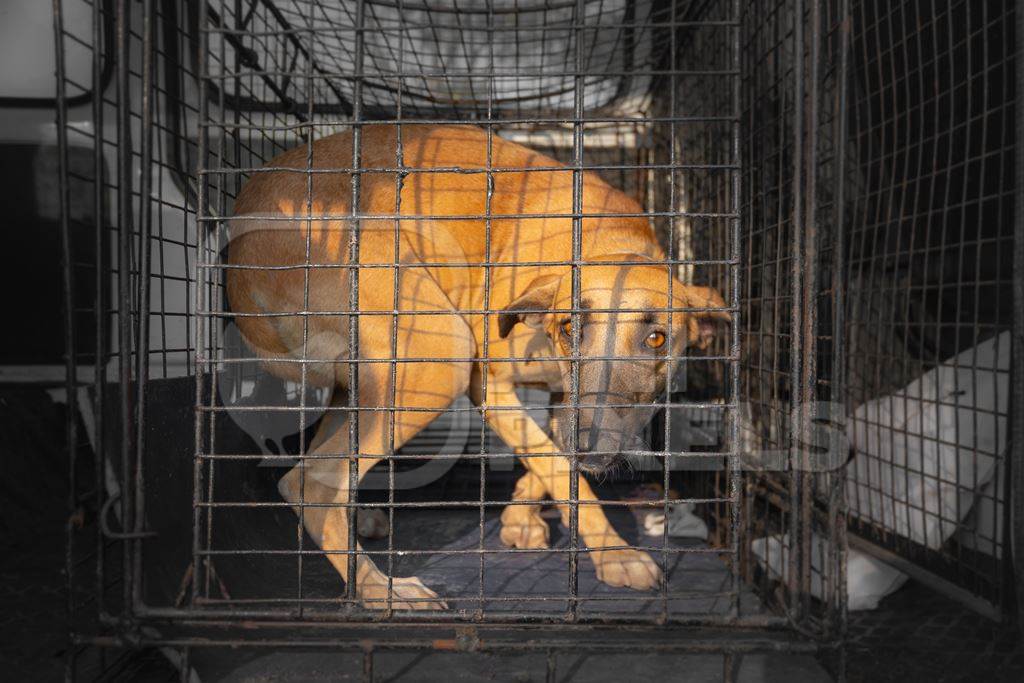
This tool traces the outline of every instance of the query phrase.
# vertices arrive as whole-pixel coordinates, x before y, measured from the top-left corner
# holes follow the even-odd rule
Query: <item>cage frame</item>
[[[850,509],[850,547],[880,560],[990,619],[1008,623],[1019,608],[1020,571],[1010,546],[1019,546],[1020,533],[1005,515],[1024,490],[1012,464],[1019,456],[1019,348],[1016,344],[1022,307],[1016,292],[1022,265],[1016,252],[1023,238],[1019,204],[1011,197],[1015,166],[1019,168],[1019,90],[978,104],[974,88],[961,89],[963,81],[977,81],[977,92],[1019,81],[1020,3],[1009,2],[980,6],[958,3],[930,12],[922,2],[887,6],[862,2],[859,8],[859,73],[851,74],[861,110],[851,114],[850,156],[861,156],[849,180],[858,216],[851,217],[851,243],[847,282],[868,291],[847,306],[849,359],[869,369],[846,369],[850,407],[874,398],[909,413],[914,401],[947,420],[951,409],[959,423],[991,418],[994,433],[1005,420],[1005,449],[982,450],[977,434],[967,444],[921,427],[851,413],[850,426],[880,440],[869,429],[916,446],[930,458],[914,466],[906,454],[903,461],[873,443],[858,454],[869,464],[849,479],[868,494],[866,510]],[[991,390],[1006,406],[962,405],[956,396],[925,395],[918,377],[941,377],[940,370],[956,376],[956,387],[974,389],[988,375],[1013,386]],[[1006,247],[1007,259],[986,270],[961,266],[952,278],[937,278],[924,269],[945,271],[951,254],[966,263],[974,252],[979,264],[984,243]],[[968,515],[988,501],[998,528],[966,545],[961,537],[973,530]],[[939,307],[956,307],[956,315],[927,317],[911,307],[934,305],[921,291],[955,289],[955,305],[939,299]],[[927,332],[975,341],[974,359],[960,360],[973,349],[969,341],[946,351],[926,349]],[[879,44],[880,27],[904,19],[916,21],[919,34],[895,33],[889,46]],[[1001,356],[982,362],[976,348],[1006,333],[1006,369]],[[992,286],[1003,307],[984,313],[960,302],[967,296],[990,297]],[[973,462],[957,463],[954,475],[944,474],[949,454],[942,449],[973,452]],[[899,78],[884,69],[912,53],[920,58]],[[938,489],[932,500],[911,500],[900,485]],[[996,170],[975,171],[988,157],[1012,154],[1013,159]],[[879,334],[873,339],[859,332],[871,324],[904,331],[904,336]],[[979,453],[993,460],[991,480],[980,485]],[[1000,203],[998,222],[989,220],[980,207],[984,202]],[[964,174],[986,176],[990,186],[974,188]],[[884,174],[873,185],[856,173]],[[916,91],[915,79],[932,83],[932,90]],[[863,379],[872,372],[892,375],[873,382]],[[866,337],[875,349],[851,348]],[[922,164],[932,146],[933,164],[929,169]],[[1002,144],[992,143],[993,131],[1002,131]],[[935,222],[942,237],[936,240],[928,221]],[[911,101],[914,107],[892,110],[902,101]],[[946,189],[946,204],[932,201]],[[977,221],[966,209],[977,202]],[[857,137],[871,139],[866,153]],[[928,540],[929,524],[941,538]],[[900,352],[893,340],[908,347]],[[1005,107],[1017,108],[1003,117]]]
[[[120,622],[115,630],[122,630],[117,636],[99,636],[90,641],[101,643],[127,643],[161,645],[184,648],[203,647],[209,644],[226,644],[251,645],[255,642],[246,638],[234,639],[219,639],[211,635],[199,636],[195,633],[217,633],[214,626],[233,627],[234,621],[194,620],[195,613],[164,609],[130,609],[114,621]],[[632,651],[649,651],[722,652],[734,656],[749,652],[783,649],[790,651],[818,650],[823,645],[799,642],[787,636],[778,639],[738,638],[736,632],[728,628],[710,637],[701,637],[699,629],[706,629],[707,624],[697,620],[691,625],[679,624],[672,633],[681,636],[678,642],[651,642],[660,632],[657,628],[647,629],[636,624],[630,627],[631,634],[636,635],[636,640],[618,641],[623,649],[630,647],[641,649]],[[436,630],[437,638],[415,640],[396,638],[391,642],[379,641],[375,645],[383,648],[426,647],[443,650],[490,651],[510,651],[519,649],[514,637],[505,637],[502,632],[507,629],[516,632],[520,625],[484,623],[457,625],[440,620],[428,627]],[[322,637],[313,636],[306,640],[294,640],[290,637],[258,639],[260,645],[287,646],[297,644],[328,644],[368,653],[365,667],[372,673],[372,647],[368,652],[366,645],[366,627],[376,640],[381,636],[375,625],[362,624],[357,627],[334,623],[330,628],[336,631]],[[618,639],[618,632],[602,630],[598,625],[574,627],[564,626],[565,630],[549,630],[546,634],[544,625],[522,625],[523,632],[544,633],[558,646],[547,648],[553,651],[574,648],[606,649],[612,645],[609,639],[601,640],[601,635]],[[120,454],[129,461],[135,449],[129,441],[133,432],[139,437],[141,430],[131,422],[131,396],[136,393],[127,388],[134,381],[145,382],[146,363],[139,363],[134,369],[127,363],[121,369],[121,398],[125,408],[122,413],[124,435]],[[810,306],[807,315],[796,315],[794,328],[804,329],[805,335],[794,335],[794,356],[811,362],[818,356],[813,347],[819,322],[814,316],[817,308]],[[124,502],[125,518],[133,522],[131,531],[123,532],[105,531],[109,538],[140,547],[146,532],[139,513],[141,496],[135,495],[134,501],[127,486]],[[817,145],[814,139],[815,127],[800,125],[796,134],[795,146],[806,153],[797,153],[795,162],[798,168],[813,168]],[[794,187],[799,198],[794,204],[797,210],[813,215],[818,209],[814,186],[815,175],[798,170],[794,173],[798,178],[806,175],[808,183],[795,182]],[[1015,331],[1013,356],[1020,359],[1022,350],[1021,341],[1024,319],[1021,304],[1024,299],[1020,277],[1015,280],[1013,327]],[[63,92],[62,78],[58,77],[58,138],[63,137],[62,148],[67,147],[66,108],[75,96]],[[139,630],[140,624],[151,620],[164,625],[171,633],[175,628],[196,629],[190,633],[151,640]],[[1018,195],[1014,231],[1014,266],[1016,272],[1021,272],[1024,257],[1021,246],[1024,241],[1024,228],[1021,220],[1020,199]],[[1019,461],[1024,455],[1022,443],[1024,434],[1021,417],[1011,411],[1010,429],[1013,435],[1010,442],[1013,456]],[[69,233],[65,232],[64,239],[66,266],[65,302],[70,312],[74,308],[71,284],[74,279],[70,271],[73,258]],[[119,146],[123,155],[119,179],[123,187],[131,188],[132,146],[126,137]],[[814,500],[804,492],[794,497],[806,506],[799,514],[794,512],[793,533],[802,527],[810,530],[812,513],[810,507]],[[806,276],[814,273],[812,267],[809,272],[794,273],[794,280],[799,283],[800,295],[804,301],[812,301],[818,296],[815,280]],[[794,386],[800,387],[808,398],[815,392],[813,382],[806,379],[808,375],[813,377],[815,372],[807,372],[808,366],[794,366],[791,370]],[[801,568],[798,578],[794,578],[793,588],[803,596],[807,595],[806,587],[810,582],[808,557],[793,559]],[[1024,401],[1021,363],[1014,363],[1011,371],[1015,382],[1010,405],[1020,406]],[[73,404],[79,386],[76,379],[78,371],[73,355],[68,354],[68,393],[69,409]],[[744,621],[742,625],[751,628],[788,626],[790,622],[788,617]],[[117,81],[127,92],[130,60],[118,59]],[[118,50],[122,55],[130,52],[129,27],[118,26]],[[132,192],[118,194],[123,203],[119,207],[121,213],[128,221],[133,214]],[[803,234],[807,243],[813,246],[818,237],[813,233],[818,223],[812,219],[807,221],[796,220],[812,232]],[[1024,477],[1019,468],[1012,468],[1010,475],[1015,491],[1024,490]],[[73,317],[69,311],[66,336],[69,348],[75,348],[74,323]],[[131,310],[130,300],[135,293],[129,290],[127,281],[119,294],[125,310]],[[258,631],[271,633],[281,625],[272,621],[268,622],[250,622]],[[794,0],[798,8],[820,9],[822,5],[815,0]],[[120,102],[119,114],[127,121],[136,113],[130,110],[130,102]],[[75,410],[70,410],[68,429],[73,442],[78,425],[74,418]],[[60,0],[56,1],[57,8],[55,24],[59,51],[63,34],[59,26]],[[577,636],[561,638],[571,632],[594,634],[595,641],[574,640]],[[797,491],[811,489],[809,479],[792,483]],[[126,320],[119,329],[123,340],[130,338],[131,331]],[[814,110],[804,111],[804,107],[796,107],[799,116],[807,115],[813,122],[817,115]],[[812,31],[807,44],[814,46],[820,45],[821,35]],[[812,77],[798,83],[812,83],[811,100],[816,96],[817,79]],[[724,666],[727,671],[734,669],[735,661],[726,657]],[[567,120],[581,130],[581,115]],[[1022,504],[1021,496],[1012,496],[1013,504],[1019,511]],[[309,629],[322,633],[327,626],[310,624]],[[130,242],[121,243],[122,255],[129,254]],[[201,111],[210,105],[204,95],[199,101]],[[1018,135],[1020,135],[1022,117],[1019,111],[1016,117]],[[1016,171],[1021,174],[1021,154],[1016,155]],[[223,616],[242,618],[245,614],[238,612]],[[144,236],[147,229],[144,219],[139,227]],[[140,192],[145,195],[146,180],[144,175]],[[140,152],[145,159],[147,146],[144,142]],[[144,74],[152,74],[151,66],[142,68]],[[738,339],[734,339],[734,353],[738,354]],[[124,125],[124,134],[129,136],[130,126]],[[201,206],[203,190],[200,183],[199,200]],[[137,606],[138,595],[132,595],[132,602]],[[62,174],[66,173],[66,157],[62,156],[64,167]],[[414,626],[428,626],[425,622],[417,621]],[[733,0],[733,7],[740,7],[740,0]],[[148,115],[144,109],[140,114],[144,121]],[[945,585],[944,590],[955,591],[955,587]],[[834,642],[825,644],[826,648],[837,647]],[[810,64],[817,68],[818,62],[811,58]],[[922,578],[928,574],[913,569]],[[139,301],[148,301],[148,296],[141,295]],[[1021,12],[1017,11],[1017,23],[1021,22]],[[341,638],[336,635],[341,630],[347,634]],[[845,96],[845,87],[840,89],[840,97]],[[131,572],[139,571],[138,566],[133,564]],[[970,601],[971,597],[960,595],[964,601]],[[62,193],[62,202],[68,203],[67,197]],[[837,248],[841,248],[843,241],[837,240]],[[844,184],[838,183],[839,191],[843,190]],[[139,294],[147,294],[147,289],[141,289]],[[842,201],[836,200],[841,212]],[[815,30],[821,27],[819,23],[814,23]],[[118,7],[124,6],[124,0],[120,0]],[[206,151],[201,144],[200,155]],[[1018,578],[1022,569],[1017,565]],[[131,591],[139,585],[133,582]],[[387,625],[394,628],[396,623],[392,622]],[[833,324],[840,324],[839,320],[832,320]],[[142,403],[135,402],[135,410]],[[1022,82],[1018,71],[1017,82]],[[942,583],[936,583],[937,587],[943,588]],[[62,62],[58,58],[58,70]],[[360,110],[357,102],[354,109]],[[837,625],[840,633],[843,626]],[[798,419],[799,424],[804,424],[803,420]]]

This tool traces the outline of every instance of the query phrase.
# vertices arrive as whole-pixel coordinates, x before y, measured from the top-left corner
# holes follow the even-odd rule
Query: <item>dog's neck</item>
[[[652,263],[658,260],[656,255],[651,253],[644,253],[637,251],[617,251],[597,252],[591,251],[584,253],[583,258],[594,263],[601,263],[602,261],[617,262],[639,262]]]
[[[632,260],[651,261],[662,260],[666,257],[664,251],[658,243],[654,233],[646,222],[640,223],[629,221],[622,224],[611,224],[607,221],[601,221],[595,224],[584,225],[581,237],[581,251],[584,259],[608,259],[613,256],[622,256],[621,260]]]

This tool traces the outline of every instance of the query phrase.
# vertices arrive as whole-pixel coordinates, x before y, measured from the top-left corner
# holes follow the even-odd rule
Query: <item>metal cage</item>
[[[856,547],[883,557],[926,583],[994,618],[1014,614],[1014,579],[1009,560],[1010,449],[1021,447],[1010,426],[1020,422],[1019,400],[1011,398],[1011,345],[1021,303],[1011,286],[1021,275],[1013,253],[1021,240],[1019,215],[1015,217],[1015,142],[1019,116],[1015,103],[1015,3],[952,3],[944,8],[917,1],[893,5],[865,2],[854,7],[847,163],[848,314],[846,320],[846,397],[855,452],[847,492]]]
[[[1021,324],[1004,292],[993,309],[958,308],[960,317],[929,314],[930,294],[954,276],[928,269],[934,250],[983,263],[989,247],[1007,256],[1022,242],[1012,220],[1011,28],[998,58],[990,34],[1013,14],[1010,2],[936,19],[930,49],[946,58],[978,39],[990,50],[942,83],[949,91],[985,76],[1006,86],[997,105],[990,87],[953,117],[980,127],[971,150],[991,202],[976,206],[993,233],[968,239],[966,211],[975,167],[933,171],[910,163],[925,142],[891,112],[906,101],[888,91],[901,57],[878,46],[883,25],[903,52],[927,48],[903,4],[847,0],[472,0],[451,5],[423,0],[56,0],[58,136],[61,147],[73,508],[95,512],[68,536],[69,599],[76,641],[71,674],[107,669],[130,646],[159,646],[184,671],[211,646],[334,647],[358,652],[371,681],[375,650],[421,648],[503,653],[546,649],[551,677],[564,650],[718,653],[730,679],[743,652],[780,651],[828,653],[840,678],[846,617],[847,494],[854,502],[849,527],[918,568],[954,563],[959,584],[1005,606],[1007,574],[998,561],[982,566],[964,541],[918,555],[896,521],[856,502],[866,489],[884,497],[883,483],[844,468],[851,446],[860,463],[883,457],[856,439],[864,406],[993,333]],[[516,504],[514,453],[487,425],[488,402],[454,401],[403,448],[383,454],[377,491],[350,486],[349,539],[355,539],[357,510],[387,513],[386,539],[324,551],[303,529],[304,514],[317,506],[300,498],[298,516],[275,486],[288,467],[310,461],[318,422],[377,410],[394,425],[402,407],[359,405],[360,366],[426,363],[432,359],[327,359],[298,354],[299,381],[271,379],[246,341],[224,291],[235,197],[272,159],[293,147],[308,151],[294,173],[335,176],[357,208],[336,216],[319,214],[310,191],[296,198],[295,229],[329,219],[351,221],[343,263],[298,263],[305,277],[333,267],[348,285],[345,338],[359,349],[359,278],[381,266],[398,277],[416,267],[358,262],[361,226],[384,220],[396,234],[410,216],[401,191],[410,175],[478,176],[482,212],[416,217],[430,226],[455,218],[480,223],[487,246],[472,266],[484,271],[482,315],[494,327],[490,234],[496,221],[535,218],[500,213],[490,202],[503,173],[565,173],[572,179],[568,207],[546,217],[569,225],[572,249],[544,256],[575,275],[568,317],[579,320],[583,225],[597,216],[582,205],[583,179],[593,173],[634,200],[665,253],[658,264],[685,286],[715,287],[732,319],[706,353],[679,352],[663,393],[641,407],[655,413],[635,453],[638,472],[601,481],[599,505],[631,543],[649,551],[669,578],[649,593],[599,587],[579,528],[578,437],[546,456],[570,463],[566,523],[548,549],[511,550],[496,541],[502,507]],[[368,610],[328,564],[329,555],[371,557],[390,574],[434,576],[447,610]],[[481,167],[422,169],[404,163],[401,132],[441,124],[484,131],[488,153]],[[363,137],[383,125],[395,125],[399,143],[390,168],[397,201],[389,214],[361,209]],[[692,505],[708,528],[705,542],[639,535],[638,515]],[[1012,267],[1001,260],[993,273],[958,271],[953,284],[980,302],[1009,283]],[[518,169],[491,163],[494,140],[516,141],[551,158],[550,168]],[[327,171],[312,167],[314,142],[344,131],[352,136],[352,159]],[[309,381],[306,368],[326,363],[343,369],[350,392],[333,404]],[[900,239],[929,213],[945,213],[947,229],[926,244]],[[570,342],[569,413],[579,419],[580,334]],[[523,391],[518,398],[540,424],[550,423],[549,396]],[[434,463],[444,467],[424,485],[407,491],[395,482]],[[357,462],[360,419],[352,419],[346,449],[324,457]],[[931,140],[962,129],[935,106]],[[989,500],[1000,517],[1008,473],[999,467]],[[944,173],[944,188],[914,213],[905,209]],[[485,342],[474,358],[445,355],[451,363],[496,364]],[[933,338],[969,322],[975,326],[943,347]],[[303,306],[289,313],[304,321],[328,313]],[[668,318],[703,312],[671,305]],[[908,76],[905,98],[924,97]]]

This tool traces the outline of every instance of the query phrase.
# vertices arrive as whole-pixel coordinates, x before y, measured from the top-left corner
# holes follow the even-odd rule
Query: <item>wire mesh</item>
[[[978,599],[979,609],[998,612],[1008,606],[1005,538],[1009,397],[1014,182],[1014,4],[1009,2],[932,4],[855,2],[853,8],[850,141],[848,158],[849,282],[846,372],[851,434],[856,453],[847,488],[853,531]]]
[[[189,169],[195,167],[196,132],[184,130],[190,120],[194,124],[194,72],[185,68],[193,43],[185,28],[183,7],[175,3],[151,3],[134,11],[112,0],[60,3],[54,17],[58,50],[58,133],[64,153],[82,162],[63,169],[65,240],[72,248],[65,261],[65,280],[73,301],[69,330],[69,408],[82,443],[72,448],[74,468],[89,475],[74,478],[72,507],[81,523],[69,526],[69,601],[81,624],[115,618],[130,611],[142,569],[134,557],[144,530],[145,467],[141,455],[146,449],[146,401],[148,383],[193,375],[190,304],[197,240],[194,203],[189,201]],[[70,76],[64,65],[85,64],[90,81]],[[67,211],[69,201],[89,208],[82,214]]]
[[[178,645],[207,633],[188,626],[211,619],[237,627],[240,619],[376,627],[382,624],[642,624],[723,627],[709,638],[727,651],[733,626],[796,626],[796,632],[834,645],[842,614],[842,483],[800,461],[798,445],[820,402],[833,400],[841,299],[833,268],[843,261],[832,215],[842,212],[841,180],[844,2],[470,1],[448,4],[395,0],[91,3],[65,0],[56,16],[62,44],[85,50],[96,77],[114,64],[114,85],[97,88],[90,104],[66,108],[66,146],[91,149],[97,264],[85,264],[94,302],[70,328],[95,320],[96,352],[74,357],[96,373],[80,394],[93,417],[85,422],[97,457],[94,488],[101,528],[72,532],[72,555],[92,543],[93,587],[75,589],[103,617],[174,621]],[[547,315],[556,323],[549,355],[505,344],[499,329],[512,301],[545,268],[567,281],[560,305],[519,307],[520,317]],[[712,528],[708,542],[680,543],[662,533],[593,543],[594,510],[628,528],[636,515],[693,505]],[[611,249],[616,240],[641,253],[665,302],[599,302],[589,286],[596,272],[635,270],[638,256]],[[595,558],[643,550],[669,579],[646,591],[596,587]],[[665,350],[638,362],[636,351],[595,348],[588,325],[612,318],[620,328],[657,323]],[[529,509],[544,525],[540,504],[562,506],[550,519],[551,547],[509,548],[497,542],[503,511]],[[632,363],[636,374],[656,358],[654,385],[609,398],[594,390],[589,373],[596,364]],[[585,443],[585,421],[598,409],[655,416],[631,426],[636,442]],[[626,452],[654,496],[634,496],[624,476],[606,474],[594,500],[584,464]],[[289,236],[246,251],[244,202],[279,201],[255,231]],[[435,567],[433,610],[408,610],[403,576]],[[410,333],[458,317],[474,332],[465,346],[446,336],[408,348]],[[545,497],[511,463],[527,454],[535,469],[566,463]],[[463,373],[471,400],[409,401]],[[441,291],[456,310],[423,308],[407,298],[406,282]],[[472,380],[526,367],[528,390]],[[509,255],[510,226],[542,226],[542,240],[521,236],[520,255]],[[546,202],[513,201],[521,183],[546,183]],[[426,200],[438,187],[465,193],[442,212]],[[262,345],[259,330],[289,327],[288,343]],[[731,316],[709,340],[689,323]],[[516,583],[508,571],[535,562],[545,575]],[[383,538],[356,545],[364,524],[383,524]],[[534,424],[547,431],[539,448],[517,440]],[[316,520],[336,514],[333,546]],[[426,472],[432,484],[409,491],[404,482]],[[324,496],[322,472],[338,477],[329,488],[348,497]],[[772,451],[782,452],[780,472],[763,471]],[[86,23],[65,22],[81,4],[90,14]],[[90,90],[64,80],[65,100]],[[456,259],[436,246],[454,240],[462,251]],[[461,520],[461,537],[445,537],[450,519]],[[722,297],[679,299],[708,287]],[[360,486],[360,463],[377,464]],[[707,581],[687,586],[688,567]]]
[[[347,127],[343,114],[365,123],[351,130],[352,162],[344,157],[315,173],[340,174],[360,169],[360,138],[379,138],[372,127],[387,121],[399,121],[396,137],[415,139],[417,128],[440,121],[484,125],[488,158],[497,135],[529,141],[572,167],[572,186],[582,183],[584,172],[601,173],[647,204],[633,216],[619,211],[617,217],[647,219],[673,244],[674,222],[681,215],[662,186],[659,207],[653,197],[659,177],[690,172],[727,178],[737,166],[728,149],[717,159],[690,170],[683,162],[659,156],[653,140],[672,140],[677,128],[712,126],[727,136],[732,126],[728,99],[717,113],[683,117],[672,102],[660,118],[645,116],[651,100],[649,82],[660,75],[654,61],[664,64],[666,55],[637,54],[637,50],[652,50],[648,36],[654,31],[673,44],[678,23],[691,33],[710,32],[719,49],[689,71],[706,83],[736,75],[728,36],[734,25],[727,8],[695,21],[673,16],[681,8],[661,9],[657,15],[649,4],[600,3],[523,5],[515,15],[498,5],[451,13],[440,8],[353,2],[327,9],[299,4],[272,13],[257,3],[240,24],[229,6],[210,11],[221,18],[209,32],[208,58],[212,96],[234,105],[223,113],[235,118],[228,124],[214,108],[204,129],[212,133],[236,124],[238,116],[266,116],[286,101],[303,126],[253,124],[262,134],[281,127],[311,141]],[[546,265],[567,267],[577,280],[582,267],[582,222],[602,215],[582,210],[581,186],[565,195],[567,203],[548,210],[494,209],[486,206],[522,165],[486,159],[478,166],[458,170],[480,175],[481,211],[470,211],[454,216],[432,215],[433,222],[475,220],[489,233],[496,218],[565,220],[575,234],[561,256],[545,256]],[[445,501],[445,508],[479,510],[480,542],[474,551],[480,555],[479,586],[472,597],[442,596],[447,602],[466,602],[478,618],[502,602],[559,601],[561,596],[518,595],[497,600],[482,593],[487,556],[513,551],[484,548],[484,526],[489,510],[518,501],[483,499],[488,451],[479,451],[481,486],[478,499]],[[232,166],[220,154],[207,171],[211,212],[204,220],[229,223],[228,201],[243,173],[254,173],[256,163]],[[429,267],[483,267],[484,299],[460,311],[465,315],[486,317],[490,327],[500,310],[490,305],[490,278],[502,278],[500,268],[510,266],[484,252]],[[578,601],[600,604],[602,597],[580,598],[575,594],[576,564],[587,551],[578,540],[578,492],[568,491],[570,548],[548,551],[563,554],[571,564],[566,608],[569,619],[577,619]],[[496,364],[527,360],[513,356],[494,358],[479,344],[473,355],[423,355],[391,361],[392,378],[403,365],[443,360],[451,363],[478,361],[486,369]],[[443,174],[446,170],[403,163],[399,142],[393,160],[373,164],[374,174],[391,173],[398,188],[421,174]],[[406,195],[398,191],[393,209],[382,213],[352,209],[351,221],[393,220],[411,213],[401,207]],[[353,310],[363,301],[350,284],[348,309],[338,306],[322,311],[323,316],[336,316],[347,310],[350,322],[376,314]],[[483,431],[488,414],[516,406],[489,405],[482,396],[482,407],[454,406],[442,411],[474,413]],[[381,362],[364,358],[347,361],[348,386],[366,381],[358,376]],[[304,598],[300,577],[295,603],[357,603],[353,591],[332,600]],[[663,588],[660,595],[632,595],[633,602],[660,602],[663,619],[673,596]],[[217,454],[208,434],[200,451],[209,450],[205,480],[214,480]],[[556,173],[564,166],[544,160],[529,164],[531,173]],[[395,550],[389,537],[387,551],[375,554],[391,566],[394,554],[414,555],[425,551]],[[351,205],[372,176],[353,172]],[[349,414],[382,410],[357,404],[350,389],[348,406],[336,408]],[[385,506],[392,521],[396,511],[422,504],[397,502],[391,495]],[[218,256],[202,268],[216,282],[224,265]],[[203,362],[223,362],[217,341],[211,340]],[[391,439],[401,410],[385,405]],[[584,314],[578,299],[555,313],[571,316]],[[728,272],[728,255],[700,263]],[[202,504],[210,513],[230,502],[208,497]],[[200,315],[218,316],[215,293],[208,306],[200,306]],[[300,546],[284,552],[322,553],[300,537]],[[723,209],[718,231],[728,230],[734,210]],[[392,478],[401,453],[386,457]],[[350,49],[363,36],[361,64]],[[300,36],[309,49],[287,46],[293,36]],[[520,60],[509,65],[506,50],[519,50]],[[356,549],[337,550],[350,556],[349,571],[355,566]],[[209,404],[211,435],[219,407]],[[238,69],[237,54],[247,55],[249,69]],[[661,262],[674,266],[680,259],[666,253]],[[281,501],[252,504],[257,507],[290,505]],[[254,356],[244,354],[233,362],[252,363]],[[364,276],[348,270],[353,286]],[[588,401],[577,398],[573,404],[586,410]],[[684,69],[668,64],[669,77]],[[301,353],[298,364],[304,367],[311,359]],[[297,409],[300,432],[305,406]],[[653,544],[663,557],[674,552]],[[692,406],[665,402],[668,409]],[[230,32],[222,27],[233,23],[241,28]],[[525,407],[546,412],[546,404]],[[642,408],[626,401],[619,408]],[[728,364],[728,351],[716,355]],[[214,335],[219,321],[207,325]],[[574,386],[563,386],[562,391],[571,395]],[[342,218],[336,213],[316,218]],[[299,384],[309,379],[299,371]],[[713,410],[729,410],[728,402]],[[649,447],[637,455],[655,453]],[[230,553],[210,548],[202,552]],[[207,593],[204,602],[217,602]],[[319,182],[310,172],[310,184]]]
[[[840,379],[835,372],[842,349],[836,327],[842,319],[841,182],[836,167],[842,164],[845,56],[849,38],[845,2],[754,4],[744,7],[742,18],[742,151],[741,238],[742,288],[737,301],[740,309],[738,393],[742,398],[739,420],[740,442],[746,469],[741,526],[734,541],[741,556],[744,578],[757,586],[762,598],[811,620],[822,619],[821,627],[842,633],[843,553],[841,470],[844,458]],[[686,189],[703,207],[728,196],[725,189],[695,185]],[[719,505],[710,512],[727,539],[729,509]],[[698,237],[711,252],[723,248],[709,232]],[[728,481],[722,476],[712,483],[715,491],[727,491]]]

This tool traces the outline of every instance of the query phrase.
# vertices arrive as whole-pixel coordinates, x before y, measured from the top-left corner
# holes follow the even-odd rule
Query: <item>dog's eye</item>
[[[665,334],[659,331],[654,331],[647,336],[644,343],[648,348],[655,349],[661,348],[664,344],[666,340]]]
[[[572,333],[572,325],[571,320],[566,320],[560,323],[560,330],[563,335],[567,337],[570,337]]]

